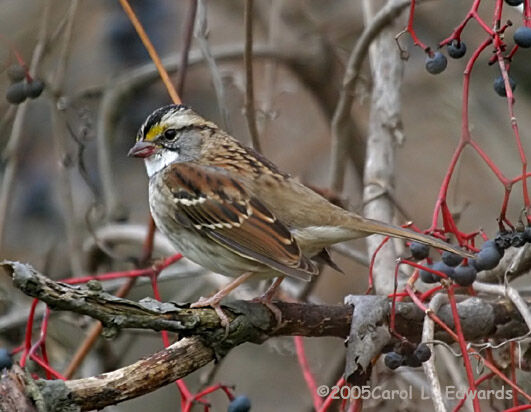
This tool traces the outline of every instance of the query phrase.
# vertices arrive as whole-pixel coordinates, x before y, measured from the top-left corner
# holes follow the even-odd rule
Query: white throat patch
[[[160,151],[145,159],[145,164],[148,176],[150,178],[157,173],[167,166],[177,161],[179,157],[179,152],[166,149]]]

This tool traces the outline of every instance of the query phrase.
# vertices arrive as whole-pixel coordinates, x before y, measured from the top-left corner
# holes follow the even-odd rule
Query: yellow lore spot
[[[156,139],[164,130],[164,128],[160,125],[156,125],[152,126],[146,135],[144,139],[146,141],[152,141]]]

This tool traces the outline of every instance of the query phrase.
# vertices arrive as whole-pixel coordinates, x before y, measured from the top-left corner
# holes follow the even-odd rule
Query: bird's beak
[[[143,141],[139,141],[135,143],[135,145],[129,150],[128,155],[129,157],[133,157],[146,158],[150,156],[154,153],[156,149],[156,145],[150,142]]]

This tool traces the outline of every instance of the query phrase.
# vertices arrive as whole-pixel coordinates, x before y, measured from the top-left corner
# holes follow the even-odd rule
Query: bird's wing
[[[307,280],[318,273],[318,268],[313,262],[302,254],[297,242],[285,225],[277,219],[275,215],[258,199],[250,194],[237,180],[220,168],[189,163],[174,163],[165,172],[164,179],[173,196],[175,207],[175,217],[181,224],[194,229],[233,252],[246,258],[260,262],[286,275]]]

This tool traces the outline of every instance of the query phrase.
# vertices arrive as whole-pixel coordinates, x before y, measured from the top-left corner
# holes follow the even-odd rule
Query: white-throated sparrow
[[[306,280],[318,274],[318,267],[311,259],[316,257],[327,258],[326,247],[336,243],[373,234],[387,235],[421,242],[434,247],[470,257],[467,253],[438,239],[385,223],[368,219],[334,205],[312,190],[281,171],[270,161],[252,149],[244,146],[214,124],[183,105],[169,105],[154,111],[143,124],[129,155],[144,158],[149,178],[149,202],[152,215],[158,228],[171,239],[184,256],[210,270],[228,276],[240,276],[225,289],[194,306],[218,306],[220,299],[252,274],[258,274],[276,277],[285,275]]]

